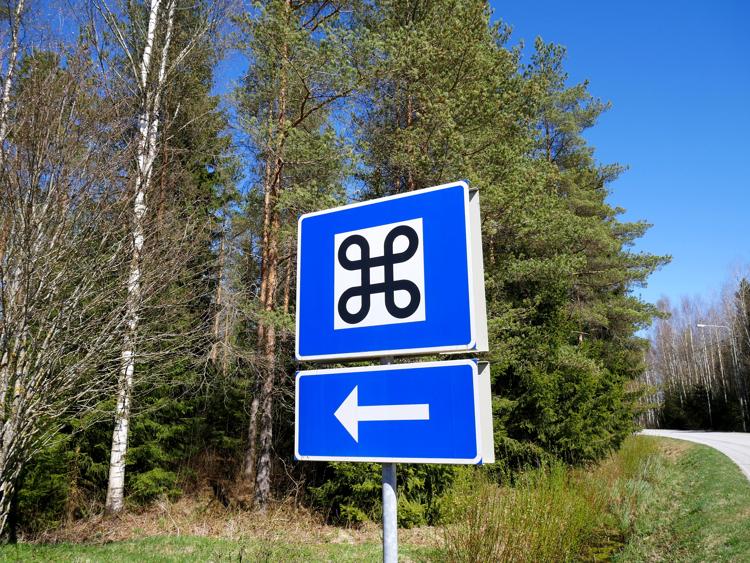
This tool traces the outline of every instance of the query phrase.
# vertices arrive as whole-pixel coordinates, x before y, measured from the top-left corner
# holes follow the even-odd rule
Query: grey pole
[[[383,559],[384,563],[397,563],[398,557],[398,545],[397,528],[396,463],[384,463],[382,466],[382,499],[383,521]],[[388,356],[381,358],[380,364],[387,365],[393,362],[393,356]]]
[[[383,516],[383,559],[384,563],[396,563],[398,559],[397,516],[396,477],[396,463],[384,463],[382,469],[382,494]]]

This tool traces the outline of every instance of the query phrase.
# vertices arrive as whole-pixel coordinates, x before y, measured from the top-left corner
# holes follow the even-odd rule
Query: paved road
[[[737,464],[746,476],[750,480],[750,433],[734,432],[715,432],[668,430],[644,430],[641,434],[666,437],[690,441],[710,446],[725,454]]]

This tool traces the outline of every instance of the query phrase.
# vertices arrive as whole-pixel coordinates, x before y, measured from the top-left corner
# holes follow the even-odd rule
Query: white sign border
[[[295,311],[295,356],[298,361],[307,361],[372,358],[387,356],[421,355],[425,354],[449,352],[467,352],[476,350],[477,346],[475,295],[475,286],[473,274],[476,265],[473,257],[472,230],[470,221],[469,196],[469,186],[466,181],[460,180],[453,182],[419,190],[351,204],[301,215],[298,220],[297,255],[297,299]],[[300,327],[299,316],[302,274],[301,265],[301,243],[302,221],[307,218],[375,204],[388,200],[392,200],[420,195],[426,193],[455,187],[462,186],[464,193],[464,215],[466,234],[467,265],[470,325],[470,339],[469,343],[445,346],[352,352],[301,356],[299,348],[299,335]],[[481,249],[481,239],[479,243]]]
[[[477,465],[483,463],[483,457],[486,441],[483,437],[484,430],[482,420],[483,405],[487,402],[487,398],[482,396],[485,389],[480,380],[477,361],[471,359],[395,364],[389,364],[374,366],[362,366],[347,368],[332,368],[312,370],[298,371],[295,378],[295,419],[294,452],[296,461],[332,461],[355,462],[392,463],[424,463],[462,465]],[[389,371],[400,369],[414,369],[443,367],[453,365],[470,365],[472,369],[476,447],[477,455],[473,458],[421,458],[397,457],[343,456],[302,456],[299,452],[299,382],[301,377],[312,377],[338,373]]]

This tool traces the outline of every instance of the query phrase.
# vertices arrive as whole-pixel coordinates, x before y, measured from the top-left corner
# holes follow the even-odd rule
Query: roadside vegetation
[[[629,562],[658,561],[742,561],[750,558],[750,483],[731,460],[716,450],[687,442],[638,436],[627,439],[621,450],[600,464],[587,470],[569,470],[557,465],[523,474],[510,486],[499,486],[478,473],[463,481],[449,496],[448,524],[443,528],[444,541],[442,554],[448,561],[610,561]]]
[[[522,474],[504,485],[499,485],[477,472],[467,475],[445,500],[447,505],[443,547],[445,557],[451,561],[551,561],[608,559],[621,549],[631,535],[639,509],[663,460],[656,441],[641,437],[632,437],[625,441],[622,448],[603,462],[588,469],[569,469],[558,463]]]
[[[401,557],[413,561],[659,561],[738,561],[750,555],[750,484],[728,458],[710,448],[674,440],[638,436],[627,439],[620,450],[604,461],[587,469],[571,469],[557,462],[524,473],[499,475],[473,468],[462,470],[450,492],[441,497],[436,508],[440,525],[402,528],[399,533]],[[59,560],[156,561],[230,559],[257,561],[380,561],[380,526],[374,521],[347,527],[327,525],[318,513],[286,504],[275,505],[265,516],[183,498],[171,504],[166,498],[145,511],[124,513],[117,517],[118,527],[101,517],[76,522],[38,537],[39,542],[4,546],[0,551],[0,560]]]
[[[672,440],[660,439],[662,458],[659,470],[654,472],[647,489],[637,507],[628,543],[615,560],[630,562],[665,560],[686,562],[719,561],[750,561],[750,483],[731,460],[719,452],[706,446]]]

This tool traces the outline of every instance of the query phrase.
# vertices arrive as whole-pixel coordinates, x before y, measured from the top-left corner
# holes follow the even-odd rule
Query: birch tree
[[[9,38],[6,48],[7,55],[4,61],[4,74],[2,84],[2,97],[0,100],[0,145],[4,144],[7,136],[8,126],[7,120],[10,102],[10,97],[20,48],[21,18],[24,12],[25,0],[18,0],[14,3],[9,2],[7,8],[7,17],[8,27],[7,31]]]
[[[666,302],[662,302],[665,315],[657,324],[652,340],[652,352],[649,358],[648,383],[657,385],[660,390],[659,403],[646,418],[650,424],[684,428],[706,428],[741,431],[746,431],[750,424],[748,409],[748,387],[750,372],[747,367],[747,306],[748,284],[744,278],[725,288],[722,299],[716,303],[705,304],[695,300],[683,299],[680,307],[671,308]]]
[[[117,10],[102,2],[95,3],[97,10],[116,42],[125,61],[124,66],[131,79],[128,83],[133,85],[137,121],[134,140],[135,154],[132,168],[132,212],[130,222],[130,243],[125,320],[127,328],[120,357],[120,368],[106,502],[106,512],[115,513],[123,509],[126,459],[138,348],[138,337],[142,314],[144,245],[147,237],[154,235],[146,230],[148,208],[146,198],[150,191],[162,128],[163,94],[168,82],[203,36],[217,23],[220,12],[219,4],[191,30],[183,30],[190,38],[178,52],[172,52],[172,48],[178,0],[150,0],[143,6],[146,16],[145,32],[142,37],[133,37],[128,33],[139,28],[137,6],[128,5]],[[123,17],[132,7],[131,20]]]

